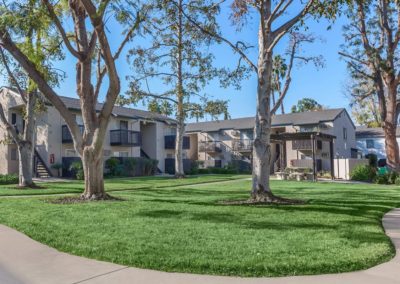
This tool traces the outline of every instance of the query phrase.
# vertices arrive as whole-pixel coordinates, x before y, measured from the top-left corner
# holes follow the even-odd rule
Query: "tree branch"
[[[82,53],[77,51],[72,45],[67,35],[65,30],[62,25],[53,8],[52,4],[47,0],[42,0],[42,2],[46,7],[49,13],[49,14],[53,21],[63,40],[67,48],[71,54],[77,58],[82,59],[83,55]]]

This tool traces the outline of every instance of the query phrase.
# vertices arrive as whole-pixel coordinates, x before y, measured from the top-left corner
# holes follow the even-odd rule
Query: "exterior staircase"
[[[35,148],[34,157],[34,172],[37,178],[47,178],[52,177],[52,174],[50,170],[46,165],[45,163],[36,149]]]

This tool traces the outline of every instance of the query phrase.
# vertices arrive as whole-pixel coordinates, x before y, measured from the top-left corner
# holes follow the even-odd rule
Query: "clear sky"
[[[304,47],[305,53],[309,55],[320,55],[324,57],[326,66],[318,71],[312,64],[293,69],[293,78],[290,90],[284,102],[286,112],[290,111],[291,106],[304,97],[313,98],[323,105],[331,108],[344,107],[348,108],[349,102],[343,91],[347,76],[345,63],[340,59],[338,52],[343,41],[342,30],[345,19],[339,19],[333,24],[331,29],[327,30],[328,24],[325,20],[318,22],[307,20],[308,32],[320,37],[324,40]],[[211,82],[204,92],[216,98],[229,100],[230,113],[233,118],[249,116],[254,116],[256,105],[256,77],[252,76],[247,80],[243,81],[241,90],[236,90],[232,88],[224,89],[219,86],[218,82]],[[224,8],[219,18],[222,33],[232,41],[239,40],[257,46],[257,19],[250,20],[248,26],[240,31],[236,31],[229,19],[229,10]],[[75,63],[73,58],[67,56],[66,60],[57,64],[56,67],[67,72],[67,77],[60,85],[57,92],[61,95],[76,97],[75,92]],[[211,47],[211,50],[215,56],[215,62],[217,66],[234,66],[239,58],[232,53],[229,47],[225,45]],[[125,53],[119,60],[117,65],[122,83],[122,93],[127,90],[127,81],[125,77],[133,71],[128,66]],[[116,48],[121,39],[118,31],[118,26],[111,26],[109,29],[112,48]],[[163,86],[158,82],[153,80],[150,87],[151,91],[156,92],[162,90]],[[276,49],[277,53],[285,51],[287,42],[283,41]],[[254,60],[258,54],[255,48],[250,55]],[[138,105],[137,108],[147,109],[142,105]]]

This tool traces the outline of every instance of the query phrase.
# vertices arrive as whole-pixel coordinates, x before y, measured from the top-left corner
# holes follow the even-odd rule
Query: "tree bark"
[[[396,131],[397,133],[397,84],[393,84],[393,86],[387,85],[391,86],[388,89],[389,94],[388,94],[386,102],[386,112],[384,116],[383,126],[385,137],[385,144],[387,163],[388,167],[393,170],[399,172],[400,170],[400,165],[399,146],[397,142]]]
[[[19,162],[19,187],[34,187],[33,176],[33,148],[31,143],[27,141],[22,141],[18,144]]]
[[[183,66],[183,38],[183,27],[182,0],[179,0],[178,7],[178,34],[177,32],[178,40],[177,68],[177,119],[178,119],[176,136],[175,151],[175,178],[182,178],[185,176],[183,166],[183,159],[182,155],[183,149],[183,139],[185,128],[184,122],[185,116],[183,106],[184,101],[183,100],[184,96],[183,83],[183,76],[182,72]]]
[[[83,152],[82,161],[83,168],[84,172],[85,189],[81,197],[86,200],[98,200],[107,199],[108,195],[106,194],[104,189],[103,164],[103,158],[102,153],[96,153],[91,149],[86,148]]]
[[[183,165],[183,140],[185,129],[185,127],[183,119],[179,119],[177,126],[176,136],[175,155],[175,177],[180,178],[184,177],[185,175]]]
[[[271,101],[272,87],[271,81],[272,75],[272,51],[268,52],[267,48],[271,42],[271,37],[269,31],[267,30],[263,32],[260,24],[259,39],[259,50],[257,79],[257,102],[254,134],[253,157],[252,184],[251,199],[255,202],[269,202],[274,201],[274,197],[270,188],[269,180],[270,174],[271,146],[270,147],[271,124],[270,99]],[[264,34],[268,38],[263,38]]]

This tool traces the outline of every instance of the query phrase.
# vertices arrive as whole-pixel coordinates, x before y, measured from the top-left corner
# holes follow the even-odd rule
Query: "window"
[[[347,140],[347,128],[343,128],[343,139],[346,140]]]
[[[368,149],[373,148],[374,148],[374,140],[370,139],[367,139],[366,142],[366,146]]]
[[[65,149],[65,156],[68,157],[75,157],[76,155],[76,153],[74,149]]]
[[[17,159],[17,149],[11,149],[11,155],[10,156],[12,157],[10,157],[12,161],[16,161]]]
[[[127,151],[121,151],[117,152],[114,152],[113,155],[115,157],[127,157],[129,156],[129,152]]]
[[[128,130],[128,121],[122,121],[121,119],[120,124],[120,129],[127,130]]]
[[[17,117],[16,113],[12,113],[11,116],[11,124],[14,125],[17,123]]]

